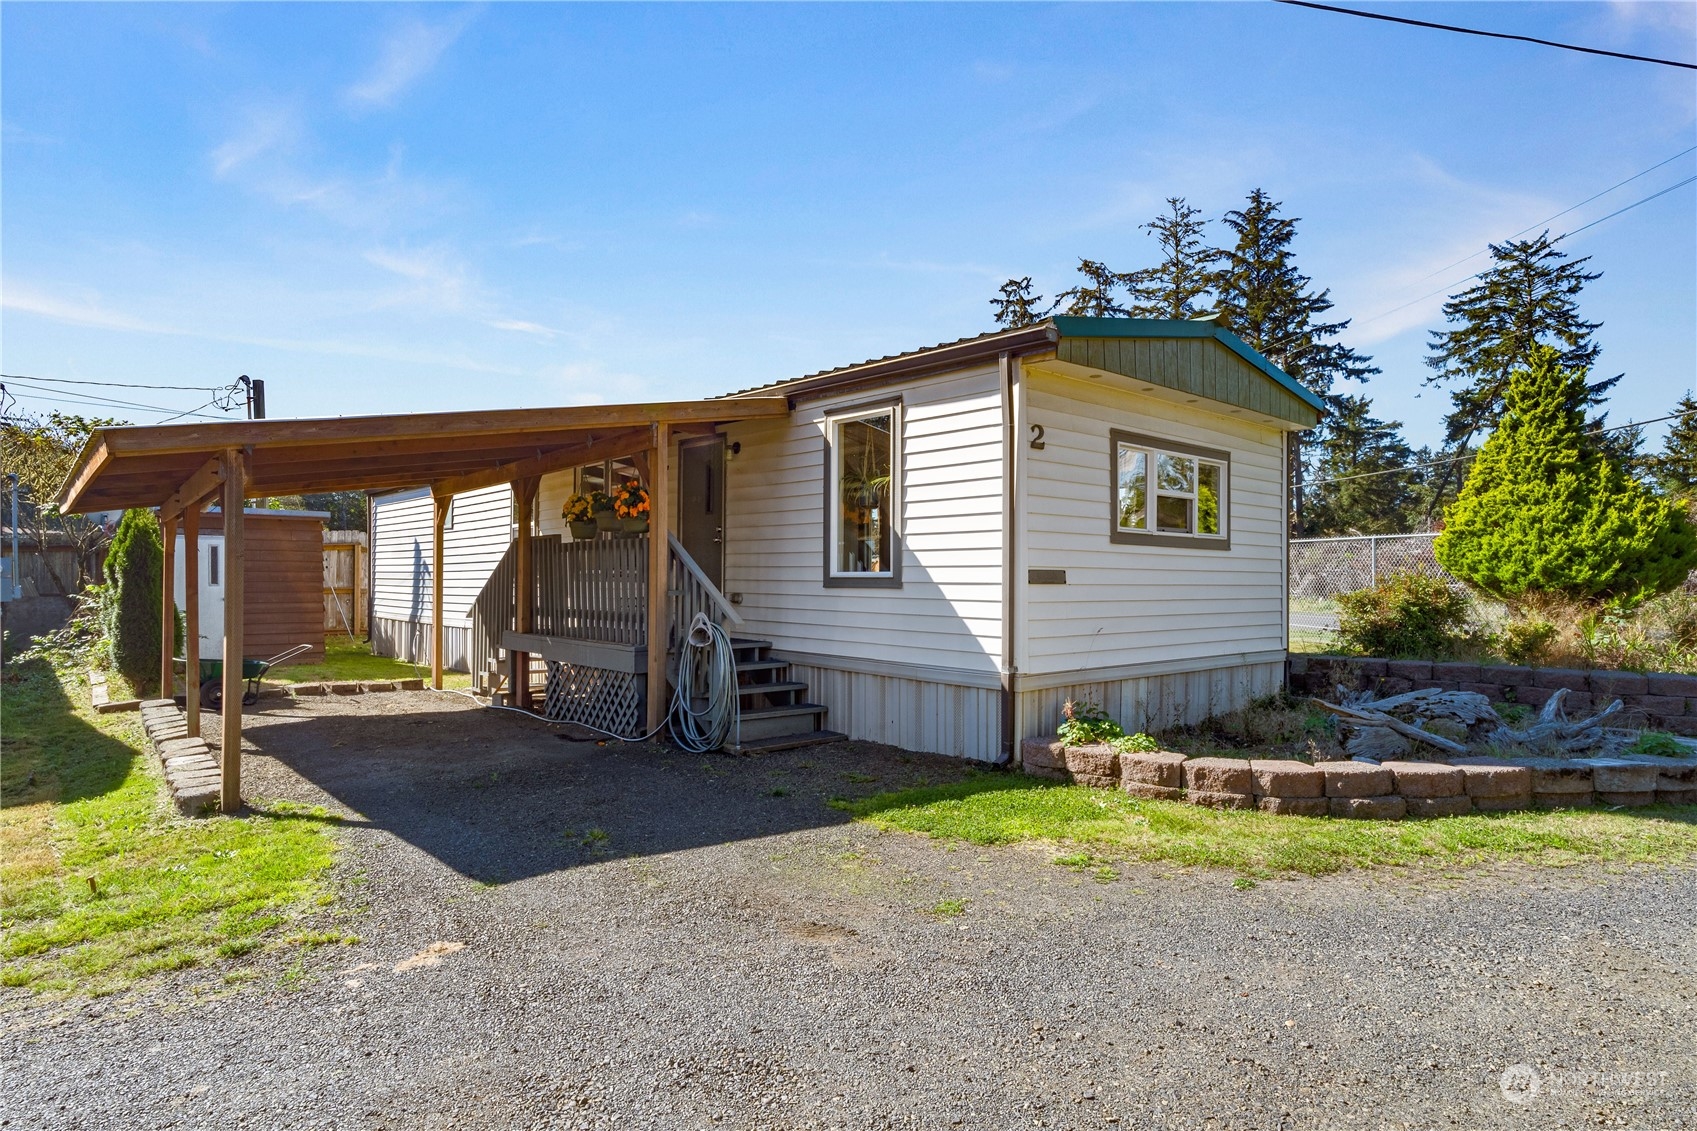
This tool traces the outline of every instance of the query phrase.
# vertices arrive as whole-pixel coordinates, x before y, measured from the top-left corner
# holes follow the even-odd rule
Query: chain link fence
[[[1291,539],[1289,587],[1291,598],[1320,600],[1370,587],[1391,574],[1409,572],[1439,578],[1459,587],[1460,583],[1439,566],[1432,549],[1436,534],[1402,534],[1392,535]]]

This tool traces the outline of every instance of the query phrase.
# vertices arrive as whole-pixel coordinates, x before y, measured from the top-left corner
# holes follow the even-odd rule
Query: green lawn
[[[834,803],[857,818],[880,827],[981,844],[1052,842],[1102,853],[1106,857],[1230,869],[1246,876],[1325,873],[1381,865],[1465,865],[1512,860],[1554,865],[1586,862],[1697,864],[1697,807],[1662,807],[1629,811],[1536,811],[1405,821],[1356,821],[1212,810],[1182,803],[1135,800],[1119,793],[1086,787],[1061,785],[1013,774],[982,774],[965,781]],[[1076,852],[1062,861],[1077,864]]]
[[[268,681],[287,683],[346,681],[385,681],[409,678],[430,678],[429,665],[420,666],[373,654],[368,643],[341,635],[333,635],[326,638],[324,662],[319,664],[282,666],[274,669],[267,676]],[[444,672],[444,687],[470,687],[469,673]]]
[[[115,992],[155,973],[193,967],[206,967],[213,981],[238,982],[254,976],[262,953],[357,939],[337,931],[291,932],[303,916],[333,917],[335,897],[327,877],[338,846],[328,829],[335,821],[321,810],[249,798],[251,811],[241,816],[188,820],[175,815],[135,714],[98,716],[91,711],[79,683],[73,693],[46,662],[32,660],[8,664],[4,690],[5,725],[0,754],[0,984],[54,994]]]

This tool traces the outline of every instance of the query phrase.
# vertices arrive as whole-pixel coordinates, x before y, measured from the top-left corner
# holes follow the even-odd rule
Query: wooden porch
[[[198,533],[202,511],[216,504],[225,517],[224,620],[220,810],[240,809],[244,577],[246,569],[243,511],[248,498],[337,490],[430,487],[433,496],[432,585],[432,684],[442,687],[444,600],[444,530],[454,495],[501,484],[511,485],[519,516],[511,569],[513,645],[529,645],[537,633],[539,555],[532,552],[531,521],[541,475],[601,459],[635,459],[650,487],[652,528],[667,531],[675,505],[667,486],[674,439],[713,433],[721,423],[785,415],[789,407],[783,397],[752,397],[729,400],[295,420],[259,420],[103,429],[91,438],[60,494],[60,506],[67,514],[140,507],[157,508],[165,535],[165,578],[173,576],[175,535],[180,528],[185,540],[186,671],[198,670]],[[644,586],[635,594],[645,641],[665,638],[671,630],[671,586]],[[167,696],[174,683],[172,587],[163,585],[161,686]],[[669,538],[654,537],[620,553],[645,558],[645,576],[670,576]],[[644,647],[641,666],[647,687],[665,687],[666,651]],[[201,707],[196,679],[184,680],[188,735],[199,736]],[[646,730],[656,730],[665,717],[666,695],[645,696]],[[510,662],[529,673],[528,652],[509,650]],[[529,705],[529,678],[513,685],[522,705]],[[632,614],[629,593],[616,610],[625,624]]]

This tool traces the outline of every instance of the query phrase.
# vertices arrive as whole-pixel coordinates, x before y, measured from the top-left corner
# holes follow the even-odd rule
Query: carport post
[[[199,646],[199,607],[198,534],[201,502],[195,502],[185,509],[182,518],[184,542],[185,610],[185,674],[184,678],[187,733],[189,737],[200,737]]]
[[[529,477],[512,484],[517,506],[514,631],[527,634],[533,629],[535,588],[532,557],[532,521],[540,477]],[[527,652],[510,652],[510,675],[511,703],[522,709],[532,708],[529,673],[530,657]]]
[[[444,611],[444,545],[445,527],[453,495],[434,495],[432,563],[432,644],[431,652],[432,687],[437,690],[443,689],[443,657],[445,634],[443,621]]]
[[[231,814],[241,808],[241,735],[244,685],[243,672],[245,577],[244,507],[247,471],[245,454],[239,449],[227,449],[223,454],[224,475],[222,505],[224,553],[224,633],[223,646],[221,770],[220,811]]]
[[[669,502],[667,495],[671,438],[669,423],[656,422],[653,427],[653,444],[649,461],[649,554],[647,592],[647,666],[646,678],[647,731],[656,731],[665,720],[669,703],[666,691],[666,675],[668,632]]]
[[[174,692],[174,652],[175,618],[174,590],[176,519],[172,518],[162,522],[161,617],[160,675],[159,698],[170,699]]]

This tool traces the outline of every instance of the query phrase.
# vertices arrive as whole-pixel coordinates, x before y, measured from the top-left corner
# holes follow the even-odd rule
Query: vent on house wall
[[[1028,574],[1028,583],[1034,585],[1063,585],[1067,583],[1065,569],[1029,569]]]

